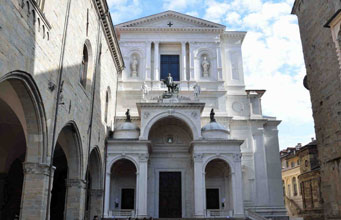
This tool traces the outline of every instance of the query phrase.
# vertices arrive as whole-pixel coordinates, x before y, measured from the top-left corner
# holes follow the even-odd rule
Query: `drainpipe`
[[[49,179],[47,199],[46,214],[46,219],[49,219],[50,209],[51,191],[52,183],[51,185],[52,180],[53,162],[53,154],[55,149],[57,121],[58,117],[58,113],[60,101],[60,94],[62,90],[63,83],[62,79],[63,75],[63,65],[65,50],[68,26],[70,11],[71,0],[68,0],[67,4],[63,33],[61,51],[58,70],[59,70],[58,79],[58,84],[56,101],[55,106],[55,113],[53,125],[52,142],[50,162],[49,169],[50,172]]]

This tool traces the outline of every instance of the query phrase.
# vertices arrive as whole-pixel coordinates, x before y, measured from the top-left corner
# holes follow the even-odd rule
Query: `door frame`
[[[180,172],[181,174],[181,214],[181,218],[184,218],[185,214],[185,190],[184,192],[185,186],[185,177],[184,172],[185,174],[185,169],[155,169],[155,182],[156,190],[154,199],[155,203],[154,210],[154,216],[157,216],[154,218],[159,218],[159,184],[160,172]]]

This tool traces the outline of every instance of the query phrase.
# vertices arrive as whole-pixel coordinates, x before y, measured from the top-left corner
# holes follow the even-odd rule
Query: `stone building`
[[[299,177],[301,174],[300,161],[299,154],[298,154],[302,144],[299,144],[295,147],[290,147],[280,152],[282,168],[282,180],[283,188],[285,203],[286,208],[290,217],[300,217],[302,213],[303,207],[302,190],[301,192],[300,185]]]
[[[105,0],[75,0],[55,1],[33,0],[5,0],[0,2],[0,171],[0,219],[14,219],[16,215],[20,215],[20,219],[32,219],[37,220],[54,219],[92,219],[96,215],[101,215],[102,208],[105,141],[108,128],[112,127],[115,109],[117,77],[123,68],[123,63],[111,19],[107,14],[108,8]]]
[[[117,105],[117,114],[113,135],[108,141],[108,148],[106,170],[105,204],[104,217],[151,216],[155,218],[174,218],[242,217],[246,214],[258,219],[262,216],[274,219],[286,219],[286,212],[284,207],[280,172],[281,168],[280,164],[277,126],[281,123],[276,118],[262,115],[261,100],[265,90],[245,90],[241,45],[246,33],[237,31],[226,31],[226,26],[172,11],[168,11],[127,22],[115,26],[126,67],[118,78]],[[213,108],[216,116],[210,117]]]
[[[321,169],[321,178],[322,196],[324,203],[324,209],[325,219],[341,219],[341,137],[341,86],[340,63],[341,52],[340,51],[340,38],[341,34],[340,29],[340,16],[341,2],[336,0],[320,0],[312,1],[296,0],[292,11],[298,18],[299,25],[303,49],[307,73],[304,84],[309,90],[311,98],[317,143],[318,150]]]
[[[321,188],[320,167],[318,159],[318,152],[316,142],[315,140],[310,143],[300,148],[298,154],[300,162],[300,171],[301,173],[298,178],[300,185],[300,190],[302,198],[302,203],[303,205],[301,215],[306,220],[316,220],[323,219],[323,201],[321,195]]]

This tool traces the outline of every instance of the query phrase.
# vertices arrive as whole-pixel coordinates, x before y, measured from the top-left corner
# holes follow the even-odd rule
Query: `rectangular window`
[[[169,73],[171,73],[171,77],[172,76],[174,81],[180,81],[180,70],[179,59],[179,55],[161,55],[161,68],[160,66],[161,72],[160,79],[165,79],[167,78]]]

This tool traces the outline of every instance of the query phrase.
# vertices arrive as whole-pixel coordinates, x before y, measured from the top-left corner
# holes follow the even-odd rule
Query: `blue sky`
[[[171,0],[154,1],[150,0],[108,0],[114,25],[115,24],[158,13],[167,10],[172,10],[226,25],[227,30],[239,30],[248,32],[243,45],[243,57],[245,80],[247,89],[266,89],[267,91],[262,99],[263,114],[275,117],[283,121],[279,127],[280,148],[292,147],[299,143],[307,143],[315,136],[309,92],[303,86],[303,78],[305,74],[305,68],[296,16],[290,14],[294,0]]]

